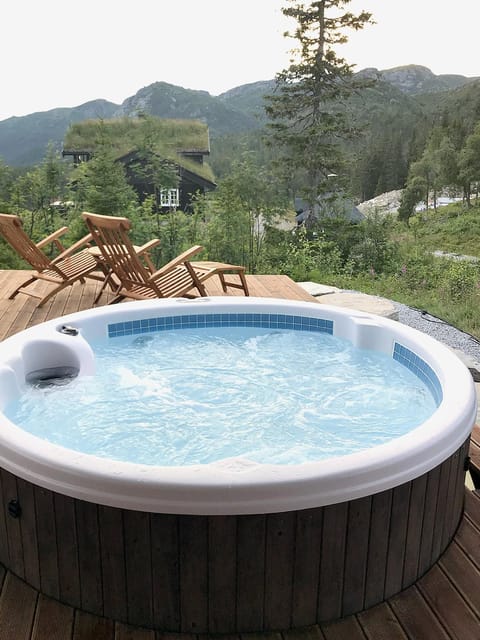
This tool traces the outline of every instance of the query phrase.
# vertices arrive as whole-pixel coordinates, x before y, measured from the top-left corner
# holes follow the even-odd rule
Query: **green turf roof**
[[[152,142],[152,149],[160,156],[173,161],[183,167],[213,182],[215,177],[207,163],[202,165],[180,155],[182,152],[197,152],[205,154],[209,152],[208,125],[196,120],[187,120],[165,119],[149,116],[145,118],[121,118],[106,120],[88,120],[70,125],[64,139],[64,149],[71,151],[85,151],[94,152],[100,141],[106,137],[118,158],[122,157],[144,145],[146,139]]]

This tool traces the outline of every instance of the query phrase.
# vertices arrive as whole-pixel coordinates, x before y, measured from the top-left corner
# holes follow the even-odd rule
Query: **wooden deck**
[[[261,640],[268,636],[268,640],[480,640],[480,492],[465,490],[465,513],[455,538],[439,561],[413,586],[385,602],[357,615],[339,621],[298,630],[264,634],[245,634],[245,640]],[[42,595],[10,572],[0,566],[0,640],[175,640],[195,640],[196,636],[188,634],[179,636],[132,627],[74,609]],[[42,309],[36,308],[36,300],[20,295],[13,301],[8,301],[8,295],[26,276],[26,272],[14,271],[0,271],[0,340],[18,331],[48,319],[91,307],[99,285],[91,281],[84,286],[78,285],[60,293]],[[286,276],[248,276],[251,296],[314,300]],[[219,284],[211,281],[208,288],[210,295],[222,295]],[[241,635],[229,636],[228,640],[242,640]],[[108,302],[107,293],[101,302]],[[233,289],[232,295],[241,294]]]
[[[40,308],[37,307],[38,300],[20,293],[14,300],[8,300],[8,296],[28,277],[29,271],[12,271],[0,270],[0,341],[23,329],[50,319],[92,307],[97,294],[100,290],[101,284],[94,280],[87,280],[84,286],[78,283],[62,291]],[[281,298],[310,301],[316,300],[286,276],[269,275],[247,276],[250,296]],[[218,278],[214,277],[205,282],[208,295],[224,295]],[[38,281],[35,286],[40,295],[44,295],[50,285]],[[103,294],[97,306],[108,303],[112,296],[108,289]],[[232,288],[227,295],[234,295],[243,296],[243,292]],[[228,276],[232,279],[236,276]]]

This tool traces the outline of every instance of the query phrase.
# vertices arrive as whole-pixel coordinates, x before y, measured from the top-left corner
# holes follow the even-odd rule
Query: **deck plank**
[[[74,610],[70,607],[50,598],[40,595],[39,597],[31,639],[32,640],[71,640],[73,628],[74,614]]]
[[[452,638],[456,640],[478,640],[480,630],[479,619],[465,601],[456,589],[452,588],[452,584],[437,563],[428,573],[417,582],[417,586],[430,606],[435,611],[439,621],[445,628]]]
[[[356,617],[350,617],[344,619],[322,624],[321,627],[325,640],[365,640],[365,635]]]
[[[469,518],[465,517],[462,522],[457,532],[455,539],[456,544],[459,545],[462,550],[467,557],[477,569],[480,569],[480,555],[479,551],[480,545],[480,532],[471,521]]]
[[[3,640],[30,640],[38,594],[38,592],[8,571],[0,597],[0,638]]]
[[[115,640],[155,640],[155,632],[151,630],[131,626],[120,623],[115,623]]]
[[[480,446],[479,439],[477,434],[475,434],[475,438],[473,438],[473,432],[469,450],[470,462],[469,468],[473,483],[476,488],[480,488]]]
[[[469,492],[467,491],[465,495],[465,507],[467,514],[468,518],[476,528],[476,529],[480,531],[480,492]]]
[[[361,613],[356,616],[368,640],[409,640],[401,626],[399,621],[390,607],[386,603],[382,603],[371,608]]]
[[[115,625],[113,621],[77,610],[76,609],[72,640],[115,640]]]
[[[419,640],[448,640],[449,637],[439,622],[433,610],[429,607],[417,588],[413,586],[390,599],[389,604],[398,619],[408,638]]]
[[[325,636],[322,632],[321,628],[317,625],[313,625],[311,626],[305,627],[298,629],[288,630],[282,633],[283,640],[325,640]]]
[[[480,571],[470,560],[457,543],[454,541],[439,560],[439,565],[465,600],[474,611],[476,616],[480,618],[480,592],[477,587],[480,581]]]

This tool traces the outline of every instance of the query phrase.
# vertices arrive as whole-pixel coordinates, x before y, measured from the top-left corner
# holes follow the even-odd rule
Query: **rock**
[[[307,291],[311,296],[317,297],[334,293],[338,293],[342,290],[333,286],[319,284],[314,282],[298,282],[297,284]]]
[[[402,190],[395,190],[378,195],[372,199],[360,203],[357,207],[366,217],[377,214],[383,216],[393,214],[397,214],[401,198]]]
[[[296,282],[311,295],[317,298],[319,303],[349,308],[385,317],[394,320],[398,320],[398,311],[392,302],[387,299],[359,292],[343,291],[337,287],[311,282]]]
[[[394,320],[398,320],[398,312],[393,304],[387,299],[362,293],[354,292],[341,292],[322,296],[319,300],[320,303],[349,308],[377,315]]]

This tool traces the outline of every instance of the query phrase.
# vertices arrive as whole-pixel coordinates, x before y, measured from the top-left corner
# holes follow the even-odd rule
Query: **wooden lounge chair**
[[[24,282],[10,295],[8,299],[14,299],[19,292],[40,299],[38,306],[41,306],[60,291],[78,281],[83,283],[86,277],[104,281],[105,275],[98,274],[94,275],[94,271],[98,272],[99,264],[86,248],[91,239],[90,234],[80,240],[66,250],[59,239],[68,231],[68,227],[62,227],[38,243],[34,243],[24,231],[21,219],[17,215],[5,214],[0,214],[0,233],[16,252],[20,256],[34,268],[31,277]],[[44,297],[33,291],[26,288],[38,280],[46,281],[55,285]],[[41,250],[50,244],[54,244],[60,252],[54,259],[50,258]]]
[[[148,270],[136,254],[129,236],[130,222],[127,218],[100,215],[84,212],[82,216],[95,242],[98,246],[105,260],[119,281],[117,296],[112,302],[116,302],[124,298],[137,299],[144,299],[168,297],[191,297],[195,295],[206,296],[204,282],[210,277],[218,274],[225,292],[229,286],[241,288],[247,296],[248,292],[244,267],[214,262],[198,262],[192,263],[190,259],[202,251],[203,247],[196,245],[184,252],[156,271],[152,272]],[[240,283],[232,282],[225,279],[225,273],[238,273]]]

